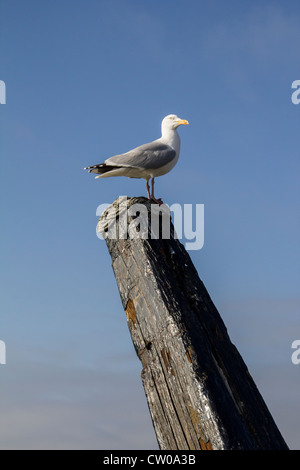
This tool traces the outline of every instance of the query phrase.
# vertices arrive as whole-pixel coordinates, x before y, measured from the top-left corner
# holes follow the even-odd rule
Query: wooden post
[[[103,234],[112,228],[112,221],[117,213],[117,227],[116,238],[107,237],[106,241],[112,260],[112,265],[135,350],[142,364],[142,380],[160,450],[288,449],[241,356],[231,341],[221,318],[183,245],[175,238],[172,225],[170,239],[125,238],[127,229],[132,234],[140,218],[132,215],[126,220],[124,213],[134,204],[140,204],[141,212],[146,209],[150,217],[151,203],[145,198],[126,198],[115,201],[99,219],[98,229]],[[140,229],[141,236],[145,235],[145,227]]]

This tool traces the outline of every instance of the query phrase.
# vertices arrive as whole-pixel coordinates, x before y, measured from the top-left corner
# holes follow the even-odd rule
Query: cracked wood
[[[112,259],[112,265],[132,340],[137,354],[142,364],[142,380],[154,428],[160,448],[166,450],[272,449],[288,449],[240,354],[230,340],[226,327],[201,280],[188,254],[180,242],[174,238],[172,227],[170,239],[105,239]],[[150,202],[144,198],[127,198],[128,207],[137,202],[145,205],[150,213]],[[99,220],[101,227],[105,226],[109,207]],[[118,199],[110,207],[118,208]]]

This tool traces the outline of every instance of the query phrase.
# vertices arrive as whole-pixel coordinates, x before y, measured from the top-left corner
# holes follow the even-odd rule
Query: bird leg
[[[160,199],[156,199],[154,196],[154,177],[152,177],[151,182],[151,194],[149,197],[149,190],[148,193],[149,199],[150,199],[157,203],[158,205],[159,203],[159,206],[163,204],[163,201],[159,198]],[[148,188],[147,186],[147,191],[149,186],[148,182],[147,181]]]
[[[150,191],[149,180],[146,180],[146,187],[148,195],[148,199],[150,200],[151,198]]]

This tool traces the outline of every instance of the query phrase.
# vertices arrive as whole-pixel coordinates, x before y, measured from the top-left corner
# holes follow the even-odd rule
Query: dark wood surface
[[[125,312],[129,329],[136,352],[142,364],[142,380],[153,424],[159,445],[162,450],[277,449],[288,449],[240,354],[231,341],[223,321],[200,278],[184,246],[172,235],[170,239],[133,239],[107,238],[106,242],[112,259],[112,266]],[[99,229],[107,228],[110,210],[119,206],[116,201],[100,218]],[[135,203],[143,204],[150,214],[151,204],[146,198],[132,198],[127,201],[129,206]],[[134,219],[129,218],[128,223]]]

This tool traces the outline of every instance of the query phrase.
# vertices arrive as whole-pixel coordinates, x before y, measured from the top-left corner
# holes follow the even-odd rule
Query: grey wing
[[[121,155],[116,155],[104,161],[106,165],[111,165],[125,167],[131,167],[143,169],[156,169],[160,168],[169,163],[174,159],[176,155],[176,151],[171,147],[165,144],[157,142],[150,142],[152,143],[145,144],[130,151]]]

